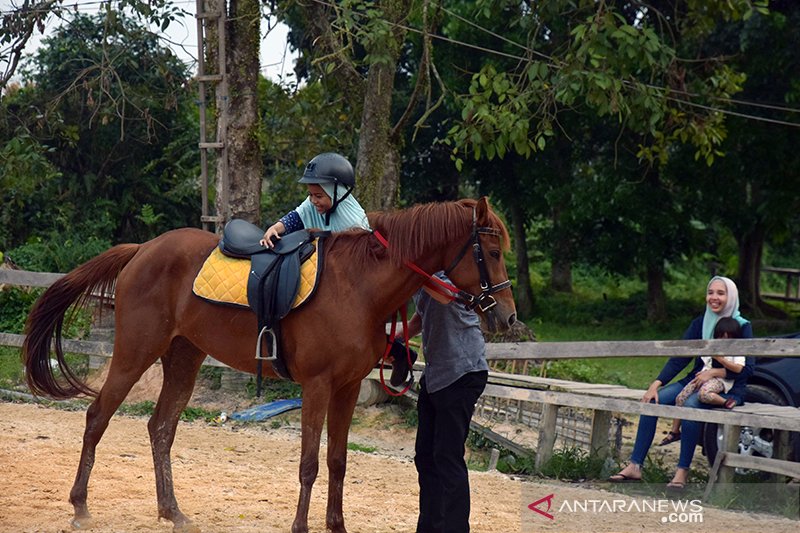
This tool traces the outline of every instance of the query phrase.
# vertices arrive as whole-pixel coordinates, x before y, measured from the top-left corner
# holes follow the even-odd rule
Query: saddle
[[[321,249],[324,238],[330,232],[316,232],[301,230],[285,235],[270,249],[258,244],[264,234],[261,228],[241,219],[231,219],[224,228],[219,250],[222,254],[236,258],[250,259],[250,266],[246,289],[248,305],[256,315],[258,322],[258,337],[256,351],[258,366],[257,384],[260,392],[262,360],[270,362],[277,374],[289,380],[291,376],[280,353],[280,320],[288,314],[298,293],[301,278],[300,265],[313,254],[317,248]],[[263,356],[262,346],[266,343],[267,356]]]

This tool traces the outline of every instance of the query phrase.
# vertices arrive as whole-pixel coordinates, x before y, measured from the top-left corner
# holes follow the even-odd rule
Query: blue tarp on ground
[[[257,406],[231,414],[229,418],[239,421],[254,422],[262,421],[287,411],[300,408],[303,401],[299,398],[294,399],[288,399],[278,400],[270,403]]]

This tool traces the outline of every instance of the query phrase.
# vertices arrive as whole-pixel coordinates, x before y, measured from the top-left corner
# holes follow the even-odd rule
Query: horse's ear
[[[476,218],[478,225],[483,226],[489,226],[489,212],[490,210],[487,196],[483,196],[477,201],[476,208]]]

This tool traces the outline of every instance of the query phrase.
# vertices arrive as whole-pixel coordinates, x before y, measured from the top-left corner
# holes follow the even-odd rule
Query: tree
[[[217,24],[207,24],[206,65],[220,65],[218,44],[222,38],[225,43],[224,71],[222,80],[217,86],[216,139],[225,146],[221,156],[216,159],[216,210],[218,218],[216,225],[217,232],[221,232],[224,225],[230,218],[241,218],[256,224],[260,223],[260,195],[263,176],[263,166],[258,144],[259,119],[258,98],[261,5],[258,0],[207,0],[207,14],[225,14],[225,36],[219,36]]]
[[[94,233],[113,241],[147,239],[160,230],[191,223],[187,213],[191,206],[196,171],[194,166],[167,170],[156,162],[167,157],[168,149],[182,154],[191,140],[181,136],[189,126],[196,129],[184,91],[187,75],[183,65],[170,50],[159,47],[154,36],[132,20],[124,17],[92,17],[79,14],[45,40],[24,73],[29,82],[7,95],[2,106],[6,137],[2,140],[7,153],[21,137],[46,159],[53,171],[45,171],[18,216],[31,229]],[[14,239],[24,239],[28,232],[22,232]]]
[[[418,103],[424,99],[430,79],[430,39],[423,39],[416,68],[407,70],[411,62],[405,27],[409,20],[421,20],[423,31],[429,31],[434,22],[428,14],[429,1],[413,2],[409,0],[382,0],[378,2],[367,2],[363,0],[349,0],[336,5],[319,2],[286,6],[285,19],[292,28],[291,37],[302,56],[298,63],[298,77],[327,80],[330,88],[346,101],[345,107],[353,110],[353,117],[360,119],[356,170],[360,201],[368,211],[397,205],[400,170],[400,152],[404,137],[404,129],[413,115]],[[416,85],[400,103],[395,100],[415,79]],[[398,90],[397,82],[403,83],[403,89]]]
[[[725,135],[723,115],[702,105],[695,105],[695,97],[723,101],[738,92],[743,78],[717,57],[698,56],[699,47],[716,21],[751,15],[750,2],[671,3],[587,2],[574,3],[570,12],[563,4],[547,3],[526,6],[522,16],[529,31],[527,48],[516,63],[509,65],[507,60],[488,60],[472,77],[468,93],[463,94],[461,119],[449,130],[456,165],[463,165],[466,158],[503,158],[511,151],[529,158],[534,152],[548,150],[558,136],[579,137],[578,132],[564,128],[570,123],[564,117],[576,112],[589,116],[618,132],[614,150],[631,151],[641,161],[637,179],[654,190],[670,192],[661,172],[676,144],[692,144],[697,156],[710,165],[721,153],[718,149]],[[659,250],[651,243],[639,252],[649,281],[650,317],[658,319],[664,316],[663,282],[665,249]],[[637,204],[631,213],[639,219],[632,226],[645,233],[664,229],[659,217],[646,217],[646,205]],[[478,2],[474,9],[479,15],[492,14],[487,2]],[[616,179],[614,172],[591,172],[596,179]],[[674,254],[674,240],[666,237],[658,240]],[[595,203],[575,204],[581,211],[598,207]],[[668,206],[675,200],[668,194],[660,204]],[[567,210],[559,207],[553,211],[563,218]],[[507,9],[520,9],[516,3],[508,2]],[[631,195],[633,202],[646,195]],[[563,186],[575,186],[572,178]],[[555,221],[554,228],[566,226]]]
[[[4,64],[3,72],[0,76],[0,99],[4,95],[6,87],[16,72],[23,54],[30,39],[35,32],[44,33],[46,21],[52,17],[66,19],[71,16],[72,10],[77,6],[73,2],[65,6],[64,0],[22,0],[16,5],[11,5],[9,10],[4,10],[0,19],[0,64]],[[175,18],[180,10],[169,0],[115,0],[104,3],[105,12],[112,20],[119,13],[130,13],[159,27],[164,31]]]
[[[756,114],[764,120],[735,116],[728,119],[729,134],[720,148],[727,154],[710,169],[685,164],[687,181],[697,188],[698,199],[708,212],[708,223],[721,223],[735,235],[739,250],[737,279],[742,305],[755,315],[782,315],[777,309],[760,299],[760,270],[765,242],[790,234],[797,235],[796,228],[791,226],[794,215],[800,210],[800,154],[797,150],[800,134],[795,107],[800,100],[800,37],[795,30],[800,21],[800,5],[790,1],[773,1],[768,15],[760,14],[744,21],[721,25],[708,44],[711,54],[726,54],[747,77],[742,94],[736,98],[744,115]],[[769,104],[758,106],[744,106],[749,102]]]

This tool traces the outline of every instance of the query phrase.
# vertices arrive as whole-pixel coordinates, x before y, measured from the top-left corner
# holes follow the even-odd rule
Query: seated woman
[[[686,385],[693,381],[700,385],[714,378],[733,379],[730,391],[719,395],[726,400],[732,399],[736,405],[742,405],[746,382],[754,368],[754,357],[747,356],[741,371],[737,373],[723,367],[704,370],[705,365],[701,357],[696,358],[691,372],[684,378],[674,383],[669,383],[690,363],[690,358],[674,357],[669,359],[656,379],[651,384],[643,396],[642,402],[675,405],[676,398]],[[683,339],[711,339],[719,318],[732,317],[740,324],[743,338],[752,338],[753,334],[751,324],[739,314],[738,289],[733,281],[725,277],[715,276],[710,281],[707,287],[705,314],[693,320],[684,335]],[[610,482],[640,481],[642,476],[641,469],[654,437],[658,418],[654,416],[641,416],[630,462],[618,473],[609,478]],[[700,435],[701,422],[683,419],[680,455],[675,475],[667,486],[671,489],[683,489],[687,481],[691,463]],[[698,393],[694,391],[685,400],[685,407],[710,408],[715,405],[701,402]]]

